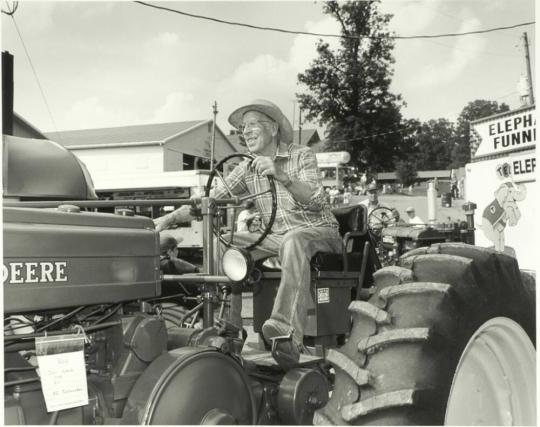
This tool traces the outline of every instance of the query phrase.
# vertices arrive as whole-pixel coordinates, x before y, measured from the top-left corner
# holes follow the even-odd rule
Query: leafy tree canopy
[[[470,145],[470,122],[479,119],[511,110],[505,102],[500,104],[495,101],[481,100],[475,100],[467,104],[463,109],[458,118],[456,126],[453,150],[452,151],[452,168],[460,167],[469,162],[471,158]]]
[[[416,162],[412,159],[406,160],[398,160],[396,163],[396,174],[399,182],[404,186],[408,186],[412,185],[416,182],[417,174],[417,166]]]
[[[368,1],[353,1],[343,2],[329,1],[323,5],[323,12],[334,17],[341,24],[341,34],[345,36],[361,36],[340,39],[340,47],[334,52],[325,41],[319,41],[317,48],[318,56],[306,71],[298,75],[299,84],[306,86],[306,91],[296,95],[306,119],[327,126],[327,150],[345,150],[350,152],[353,162],[363,170],[372,172],[393,169],[395,158],[403,155],[400,144],[403,138],[400,129],[402,119],[400,109],[403,103],[400,95],[393,94],[390,90],[393,59],[392,52],[394,44],[386,27],[392,15],[380,13],[376,2]]]

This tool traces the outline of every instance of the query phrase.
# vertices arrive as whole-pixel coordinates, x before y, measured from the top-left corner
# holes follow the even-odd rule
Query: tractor
[[[160,272],[160,239],[151,220],[123,209],[114,214],[98,212],[126,201],[97,200],[84,165],[70,152],[50,141],[4,136],[4,235],[4,424],[199,424],[436,425],[509,424],[532,425],[536,424],[534,277],[520,271],[516,258],[461,242],[438,242],[403,252],[390,266],[382,267],[365,207],[358,205],[334,210],[343,240],[342,254],[318,253],[311,261],[310,305],[305,332],[305,350],[297,365],[285,372],[274,360],[275,342],[262,342],[259,349],[248,348],[226,320],[230,292],[253,292],[253,331],[258,334],[269,315],[280,280],[279,265],[252,262],[249,248],[234,245],[234,234],[221,234],[226,210],[240,205],[243,200],[235,196],[218,200],[210,198],[210,187],[222,176],[214,168],[202,197],[180,202],[200,208],[203,225],[204,259],[201,271],[179,275]],[[172,205],[172,200],[133,201],[129,205]],[[276,201],[274,181],[268,176],[268,190]],[[83,373],[75,377],[76,356]],[[72,369],[53,371],[51,363]],[[260,241],[272,231],[269,221]]]

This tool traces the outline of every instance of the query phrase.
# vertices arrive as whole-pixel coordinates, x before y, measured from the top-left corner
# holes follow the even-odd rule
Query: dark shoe
[[[268,321],[263,324],[262,330],[264,338],[271,342],[271,351],[274,359],[282,369],[286,371],[298,365],[300,357],[300,351],[298,345],[293,341],[291,333],[285,334],[275,325]]]

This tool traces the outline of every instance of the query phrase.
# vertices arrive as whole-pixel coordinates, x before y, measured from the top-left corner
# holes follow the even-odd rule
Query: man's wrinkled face
[[[270,155],[274,154],[272,144],[273,136],[277,134],[277,125],[270,118],[263,114],[256,111],[249,111],[243,116],[242,125],[242,130],[245,141],[248,148],[251,153],[265,155]]]

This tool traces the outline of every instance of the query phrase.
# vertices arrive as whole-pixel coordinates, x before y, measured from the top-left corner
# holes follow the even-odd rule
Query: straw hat
[[[276,122],[279,127],[281,138],[281,142],[290,143],[293,141],[293,130],[289,121],[278,107],[273,103],[267,100],[261,99],[256,99],[250,103],[237,109],[229,116],[228,120],[230,124],[237,128],[241,127],[243,115],[249,111],[256,111],[265,114]]]

